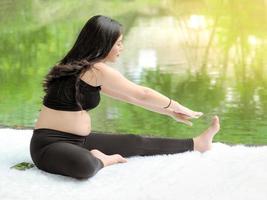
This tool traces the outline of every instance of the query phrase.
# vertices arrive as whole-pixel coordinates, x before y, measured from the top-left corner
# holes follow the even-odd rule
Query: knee
[[[83,159],[78,162],[80,163],[75,164],[73,177],[79,179],[87,179],[95,175],[100,169],[100,167],[98,163],[93,161],[89,159]]]

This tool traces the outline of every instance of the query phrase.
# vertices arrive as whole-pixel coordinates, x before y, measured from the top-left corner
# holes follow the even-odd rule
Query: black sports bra
[[[54,81],[49,87],[49,89],[46,95],[44,96],[43,101],[43,105],[56,110],[73,111],[80,111],[80,109],[75,99],[75,81],[76,77],[74,76],[69,76],[67,77],[62,77]],[[96,107],[99,103],[101,98],[100,97],[99,91],[101,90],[101,86],[94,86],[90,85],[81,79],[80,78],[79,85],[79,90],[80,98],[79,100],[83,110],[87,110],[87,111]]]

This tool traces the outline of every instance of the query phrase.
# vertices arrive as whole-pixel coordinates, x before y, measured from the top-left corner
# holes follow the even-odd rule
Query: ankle
[[[197,137],[193,138],[194,143],[194,147],[193,150],[196,151],[203,153],[204,152],[210,149],[210,145],[209,142],[205,141],[207,140],[202,140],[204,139],[200,137]]]

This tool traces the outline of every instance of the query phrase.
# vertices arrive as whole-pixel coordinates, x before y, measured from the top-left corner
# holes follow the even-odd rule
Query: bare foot
[[[100,151],[96,149],[94,149],[90,151],[94,156],[98,158],[103,162],[104,166],[104,167],[117,163],[123,163],[127,162],[127,160],[119,154],[107,155]]]
[[[213,138],[218,131],[219,131],[220,127],[219,118],[218,116],[214,116],[212,119],[212,121],[211,126],[200,135],[194,138],[193,137],[194,145],[194,151],[204,152],[211,149],[212,147],[212,142]]]

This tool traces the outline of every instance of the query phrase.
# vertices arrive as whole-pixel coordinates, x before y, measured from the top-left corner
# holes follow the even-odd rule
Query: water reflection
[[[207,26],[217,20],[207,19],[201,15],[192,15],[178,18],[170,16],[153,19],[140,18],[132,29],[133,33],[130,31],[128,37],[131,38],[132,33],[135,37],[135,41],[139,41],[137,48],[142,49],[148,47],[155,50],[157,57],[157,66],[155,67],[154,62],[150,64],[151,68],[148,67],[151,58],[144,56],[144,61],[137,62],[136,68],[142,68],[143,73],[141,77],[143,84],[155,89],[197,110],[203,111],[205,115],[201,126],[208,123],[212,115],[217,114],[222,117],[223,127],[225,134],[236,134],[235,142],[242,140],[238,135],[245,131],[249,135],[261,138],[262,130],[266,129],[266,111],[267,100],[260,95],[261,88],[266,94],[266,78],[262,76],[266,73],[266,63],[257,64],[264,59],[261,57],[264,53],[263,43],[253,35],[248,35],[247,39],[243,45],[239,38],[225,49],[221,41],[222,37],[227,39],[228,35],[220,36],[222,29],[227,28],[222,26],[217,22],[215,31],[213,26]],[[127,66],[127,62],[131,62],[136,57],[124,57],[124,66]],[[245,51],[241,49],[245,46],[249,46],[249,50]],[[132,77],[130,72],[128,76],[136,81],[136,76]],[[262,143],[266,142],[266,139],[256,141]],[[144,24],[150,24],[144,28]],[[193,34],[195,38],[189,38]],[[176,33],[185,33],[179,35]],[[175,38],[170,41],[169,38]],[[258,69],[261,73],[257,73]]]

